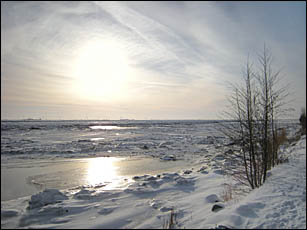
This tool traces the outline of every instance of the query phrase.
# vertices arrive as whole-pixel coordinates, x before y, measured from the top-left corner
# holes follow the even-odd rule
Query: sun
[[[80,50],[74,66],[74,73],[76,80],[76,86],[78,94],[83,98],[94,100],[109,99],[114,99],[119,97],[123,93],[122,88],[127,77],[128,73],[128,67],[127,60],[124,53],[115,42],[107,41],[91,41],[84,45]]]

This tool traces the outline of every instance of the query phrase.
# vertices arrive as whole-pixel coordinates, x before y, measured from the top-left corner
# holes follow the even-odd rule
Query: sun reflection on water
[[[106,139],[104,138],[92,138],[89,140],[94,141],[98,141]]]
[[[122,127],[116,126],[108,126],[104,125],[102,126],[96,125],[98,126],[91,126],[88,128],[96,130],[97,129],[109,130],[118,129],[122,129]]]
[[[120,158],[110,157],[99,157],[97,158],[89,159],[88,162],[87,181],[88,185],[95,187],[96,186],[105,185],[103,189],[110,189],[122,186],[120,185],[124,185],[125,181],[123,176],[119,176],[118,173],[119,166],[115,164],[123,159]]]

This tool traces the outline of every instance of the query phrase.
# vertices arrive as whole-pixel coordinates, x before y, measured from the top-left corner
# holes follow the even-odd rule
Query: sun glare
[[[88,169],[87,180],[90,185],[95,185],[103,183],[109,183],[114,181],[114,180],[117,176],[117,168],[114,164],[114,163],[119,160],[115,158],[111,158],[101,157],[102,158],[97,158],[89,159],[88,164]]]
[[[91,41],[81,49],[77,58],[74,69],[77,85],[77,93],[84,98],[93,100],[110,98],[114,99],[121,96],[124,83],[128,73],[128,64],[125,55],[115,42],[105,41]]]
[[[86,180],[88,185],[93,186],[100,186],[105,190],[113,189],[118,188],[125,188],[132,182],[131,178],[127,178],[122,175],[120,175],[119,171],[121,167],[121,161],[125,159],[121,158],[113,157],[96,157],[98,158],[94,158],[88,159],[88,166]]]

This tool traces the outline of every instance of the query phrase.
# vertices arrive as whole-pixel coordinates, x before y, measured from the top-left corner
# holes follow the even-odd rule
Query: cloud
[[[294,79],[294,87],[301,102],[306,100],[306,4],[300,3],[228,2],[173,2],[1,2],[1,80],[5,85],[4,101],[9,96],[15,100],[35,97],[38,91],[51,92],[45,94],[43,101],[55,103],[60,99],[72,104],[74,97],[82,100],[71,92],[65,93],[65,87],[74,84],[73,71],[75,60],[84,44],[94,41],[114,41],[125,54],[132,72],[125,86],[125,96],[120,103],[127,103],[132,114],[133,103],[140,107],[146,103],[157,109],[161,108],[181,111],[184,106],[202,114],[195,108],[214,106],[214,102],[222,101],[222,96],[226,97],[225,82],[229,81],[233,82],[241,80],[241,71],[248,54],[256,60],[255,53],[261,51],[265,41],[275,57],[277,67],[285,67],[286,75]],[[192,104],[188,98],[196,98]],[[97,105],[98,101],[88,103]],[[35,90],[31,85],[35,84]]]

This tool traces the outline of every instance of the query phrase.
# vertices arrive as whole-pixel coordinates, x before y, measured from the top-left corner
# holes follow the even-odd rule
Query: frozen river
[[[186,167],[192,167],[200,163],[204,163],[203,159],[215,155],[218,149],[222,149],[229,141],[218,130],[218,121],[144,121],[127,120],[123,121],[1,121],[1,200],[8,200],[29,195],[47,188],[66,189],[81,186],[110,188],[126,186],[134,175],[154,174],[164,172],[177,171]],[[288,123],[283,123],[286,128]]]

